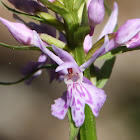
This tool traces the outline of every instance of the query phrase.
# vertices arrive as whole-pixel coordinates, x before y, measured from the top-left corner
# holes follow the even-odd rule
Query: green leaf
[[[0,82],[0,85],[12,85],[17,84],[26,80],[31,77],[34,73],[41,69],[45,69],[43,68],[48,69],[55,69],[56,67],[56,65],[48,65],[50,64],[43,66],[36,69],[32,72],[29,74],[25,76],[19,80],[12,82]]]
[[[110,77],[110,76],[112,72],[113,67],[116,59],[116,57],[112,57],[108,59],[107,59],[100,70],[97,77],[97,82],[96,86],[99,88],[103,88],[106,83]]]
[[[69,13],[62,5],[61,8],[59,4],[58,6],[56,2],[56,5],[54,1],[54,3],[52,3],[47,0],[40,0],[40,2],[46,6],[48,6],[46,7],[53,11],[63,16],[67,14],[68,13]]]
[[[68,49],[65,43],[59,40],[58,39],[46,34],[41,34],[40,37],[41,39],[51,45],[54,45],[60,48],[67,50]]]
[[[74,0],[63,0],[65,8],[70,12],[74,11],[73,10]]]
[[[72,120],[71,109],[69,108],[67,113],[68,115],[69,122],[70,128],[70,135],[69,140],[75,140],[76,136],[78,135],[79,129],[80,128],[76,127],[74,121]]]

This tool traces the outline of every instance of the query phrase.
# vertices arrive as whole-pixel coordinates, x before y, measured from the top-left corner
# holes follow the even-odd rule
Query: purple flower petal
[[[0,21],[6,26],[15,39],[21,43],[21,44],[28,45],[33,45],[33,34],[32,30],[28,29],[24,24],[11,22],[7,20],[0,17]]]
[[[65,116],[69,107],[68,103],[67,102],[67,92],[64,92],[63,96],[62,97],[57,99],[56,101],[55,99],[55,104],[51,105],[51,107],[52,115],[58,118],[59,119],[64,119]]]
[[[89,105],[92,110],[93,113],[95,117],[97,117],[101,108],[105,102],[106,101],[106,97],[107,97],[103,90],[96,87],[96,86],[89,84],[89,82],[90,82],[87,78],[86,81],[83,81],[83,88],[82,88],[84,93],[85,93],[86,96],[84,97],[86,98],[85,103]]]
[[[98,24],[100,24],[103,20],[105,12],[105,10],[103,0],[91,0],[90,4],[89,2],[88,11],[88,15],[91,28],[93,28]]]
[[[126,43],[125,43],[127,48],[134,48],[140,46],[140,32],[137,34],[130,40]]]
[[[109,39],[107,35],[106,34],[104,43],[101,48],[96,51],[93,55],[92,58],[91,58],[80,66],[80,69],[83,71],[91,65],[99,56],[107,52],[108,52],[109,43]]]
[[[38,47],[47,55],[59,65],[63,64],[64,62],[57,56],[44,46],[43,42],[42,41],[36,31],[33,31],[34,37],[34,45]]]
[[[116,34],[115,41],[119,44],[124,44],[128,42],[130,40],[137,34],[140,32],[140,19],[130,19],[132,20],[128,20],[125,24],[120,27]]]
[[[67,98],[67,102],[70,103],[71,110],[72,114],[72,117],[74,121],[76,126],[79,127],[83,124],[85,117],[84,113],[85,105],[86,104],[88,104],[91,108],[94,115],[95,116],[97,117],[99,112],[99,111],[103,105],[106,99],[106,95],[105,95],[103,90],[98,88],[94,86],[93,85],[88,79],[84,77],[84,78],[83,82],[78,81],[76,82],[72,82],[68,84],[67,83],[68,91]]]
[[[71,62],[76,64],[75,60],[74,59],[68,52],[63,50],[64,49],[59,48],[54,45],[52,45],[52,47],[54,51],[59,57],[59,58],[65,62]]]
[[[81,90],[82,85],[81,87],[81,83],[75,82],[77,83],[72,83],[67,85],[68,87],[68,92],[67,99],[70,103],[71,110],[72,114],[73,121],[74,121],[76,126],[79,127],[83,124],[85,117],[84,110],[85,106],[85,102],[84,98],[85,96],[85,92],[84,94]]]
[[[84,50],[86,53],[91,49],[92,45],[92,36],[88,35],[87,35],[84,40],[83,47],[84,45]]]
[[[114,7],[110,17],[107,23],[102,31],[98,40],[100,39],[105,35],[109,34],[113,32],[117,23],[118,11],[118,6],[116,2],[114,3]]]

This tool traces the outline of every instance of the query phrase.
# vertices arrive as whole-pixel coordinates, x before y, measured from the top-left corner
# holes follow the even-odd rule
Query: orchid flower
[[[83,76],[83,71],[97,58],[99,54],[95,56],[90,60],[86,62],[82,65],[79,67],[72,56],[67,52],[53,45],[52,47],[54,51],[57,55],[56,55],[45,47],[42,42],[38,35],[34,30],[34,45],[40,48],[42,51],[59,65],[56,69],[55,71],[57,72],[61,72],[65,75],[64,82],[66,83],[67,87],[67,91],[65,92],[64,93],[62,97],[56,100],[54,105],[52,105],[52,115],[62,120],[65,116],[69,107],[71,107],[72,117],[74,121],[76,126],[79,127],[83,124],[85,117],[84,112],[85,104],[89,105],[95,117],[96,116],[97,117],[101,108],[106,100],[106,96],[103,90],[98,88],[92,84],[90,80]],[[107,41],[107,39],[104,44],[105,46]]]

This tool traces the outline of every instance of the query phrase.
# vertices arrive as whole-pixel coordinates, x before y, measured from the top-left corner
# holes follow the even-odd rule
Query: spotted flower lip
[[[94,56],[88,61],[91,61],[85,64],[87,65],[83,65],[79,67],[72,56],[67,52],[53,45],[52,47],[55,54],[53,53],[44,46],[41,40],[38,35],[35,31],[33,31],[34,35],[34,45],[38,47],[48,56],[58,64],[58,66],[55,71],[57,72],[61,72],[65,75],[64,82],[65,82],[67,86],[67,90],[68,91],[64,92],[63,96],[55,100],[55,104],[51,106],[52,114],[54,116],[62,120],[65,116],[69,107],[71,107],[72,116],[73,120],[74,121],[76,126],[79,127],[83,124],[85,117],[84,111],[85,105],[85,104],[89,105],[95,117],[96,116],[97,117],[101,108],[106,100],[106,96],[103,90],[96,87],[92,84],[90,80],[83,76],[83,72],[100,54],[100,52]],[[103,43],[106,44],[107,42]]]

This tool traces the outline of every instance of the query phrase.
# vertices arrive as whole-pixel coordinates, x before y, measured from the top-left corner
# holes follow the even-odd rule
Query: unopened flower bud
[[[88,15],[91,28],[94,28],[96,25],[101,23],[102,22],[104,17],[105,11],[103,0],[91,0],[89,4],[88,5]]]
[[[17,23],[11,22],[7,20],[0,17],[0,21],[5,25],[16,40],[22,44],[27,45],[33,45],[33,34],[32,30],[31,30],[25,26],[25,25],[21,23]]]
[[[139,34],[138,34],[140,31],[140,19],[130,19],[132,20],[128,20],[125,24],[120,27],[120,28],[116,33],[115,41],[119,44],[128,44],[125,46],[130,47],[132,45],[134,47],[133,45],[137,43],[136,42],[138,43],[139,39]]]

